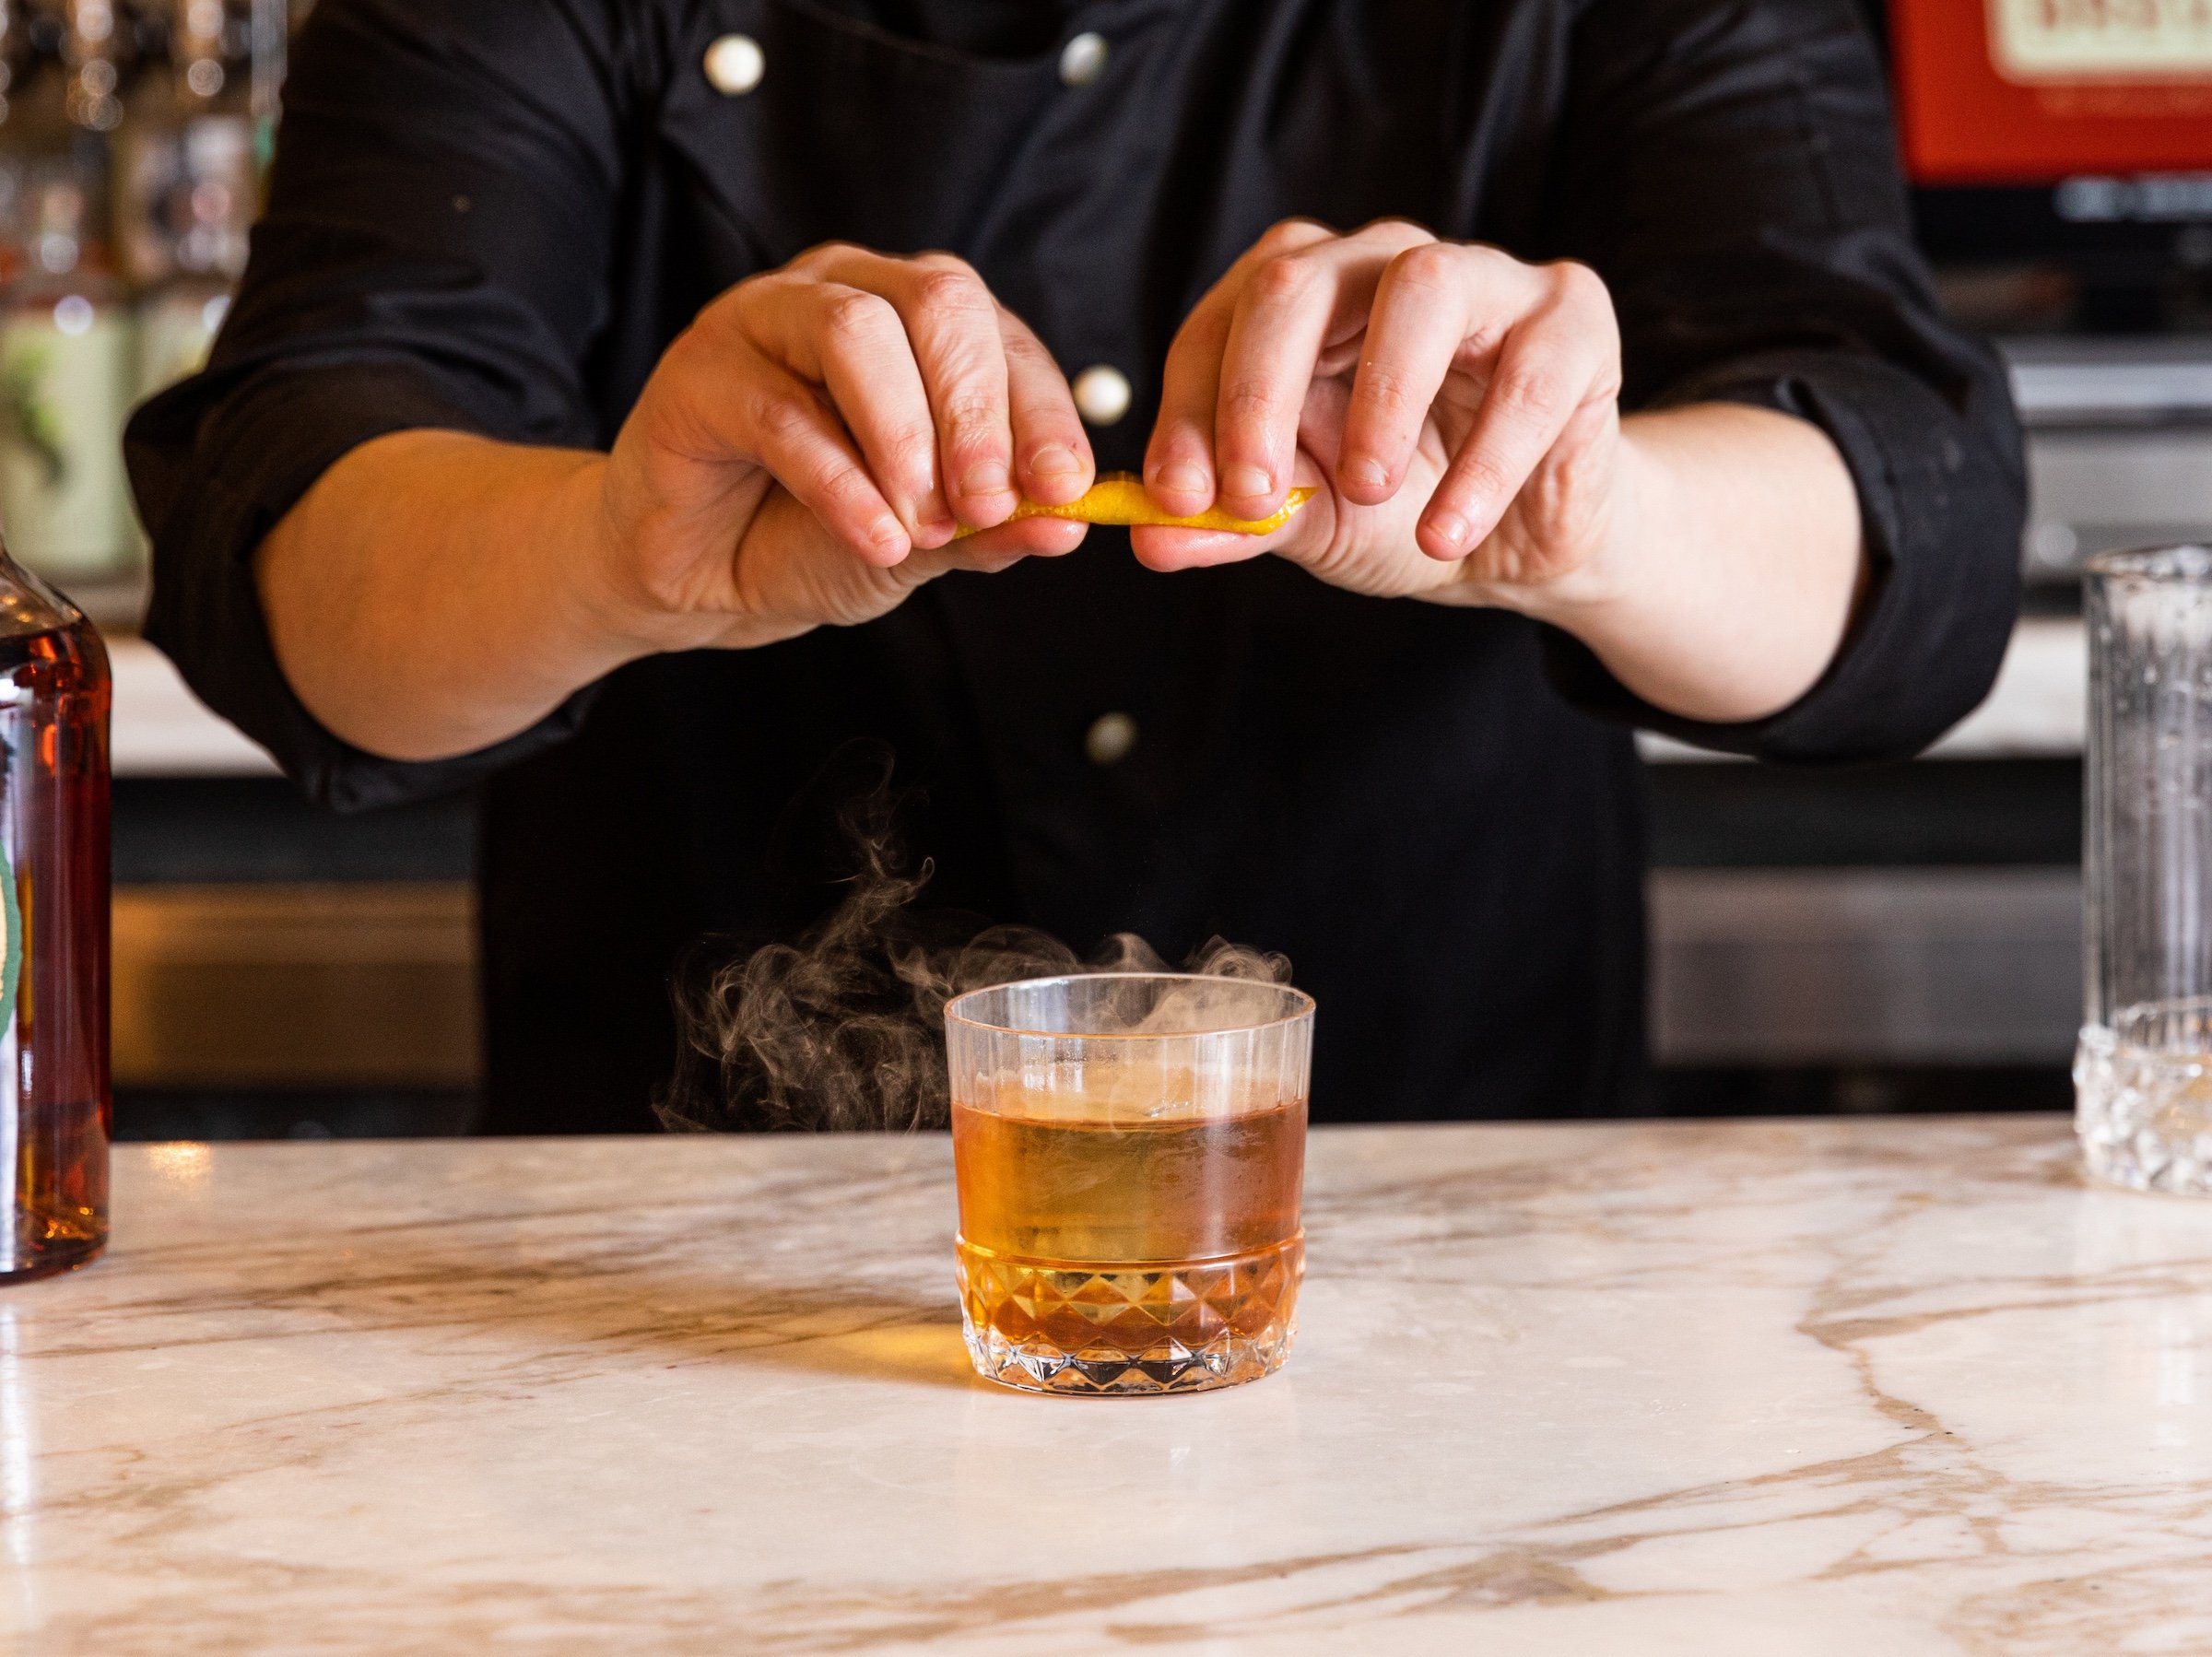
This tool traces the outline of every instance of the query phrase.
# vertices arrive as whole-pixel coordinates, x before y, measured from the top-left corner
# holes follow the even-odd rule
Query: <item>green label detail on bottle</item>
[[[36,572],[62,581],[119,573],[132,556],[134,530],[118,436],[128,407],[130,336],[127,320],[117,308],[70,294],[52,303],[21,306],[0,319],[0,511],[10,552]]]
[[[6,925],[5,961],[0,966],[0,1038],[12,1028],[16,1015],[18,988],[23,961],[23,925],[15,874],[4,846],[0,844],[0,924]]]

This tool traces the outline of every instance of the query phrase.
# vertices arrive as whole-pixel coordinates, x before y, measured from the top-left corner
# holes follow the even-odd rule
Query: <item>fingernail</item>
[[[1162,488],[1182,494],[1205,495],[1209,488],[1204,468],[1187,460],[1169,463],[1159,470],[1155,480]]]
[[[1065,445],[1048,444],[1036,452],[1030,462],[1030,470],[1037,477],[1078,476],[1082,466],[1076,453]]]
[[[1239,465],[1229,467],[1223,477],[1223,493],[1237,499],[1265,498],[1273,493],[1273,480],[1267,470],[1253,465]]]
[[[933,488],[921,501],[917,509],[917,519],[923,527],[932,530],[949,530],[958,528],[957,521],[943,495]]]
[[[1387,471],[1379,461],[1371,458],[1359,458],[1349,461],[1345,469],[1346,481],[1349,484],[1367,488],[1379,488],[1384,487],[1388,480]]]
[[[993,495],[1006,492],[1010,487],[1009,472],[1005,464],[996,461],[987,461],[976,464],[964,476],[961,482],[962,492],[971,497]]]
[[[888,551],[903,549],[907,540],[904,531],[895,519],[886,515],[874,520],[867,532],[871,542],[877,548]]]
[[[1464,518],[1453,512],[1446,511],[1436,514],[1429,521],[1432,535],[1446,545],[1454,547],[1465,546],[1469,535],[1469,525]]]

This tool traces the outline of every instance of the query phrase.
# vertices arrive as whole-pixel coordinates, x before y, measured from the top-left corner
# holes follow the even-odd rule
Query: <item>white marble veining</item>
[[[941,1651],[1734,1653],[2145,1653],[2212,1650],[2212,1206],[2084,1189],[2064,1123],[2036,1119],[1328,1130],[1313,1136],[1301,1343],[1281,1375],[1218,1394],[1104,1402],[1017,1395],[968,1378],[951,1296],[949,1152],[942,1137],[137,1146],[118,1152],[115,1248],[89,1271],[0,1293],[0,1640],[7,1649],[126,1657]]]

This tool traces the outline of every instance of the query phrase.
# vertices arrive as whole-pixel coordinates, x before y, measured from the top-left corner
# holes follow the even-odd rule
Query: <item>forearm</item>
[[[307,709],[340,739],[391,759],[435,759],[477,750],[527,729],[575,691],[629,661],[663,651],[765,646],[823,626],[858,626],[888,612],[918,585],[953,569],[987,570],[1073,549],[1083,526],[1050,520],[1006,521],[1020,499],[1068,501],[1088,486],[1093,462],[1068,386],[1034,333],[994,300],[973,271],[947,254],[900,260],[833,243],[725,291],[665,352],[608,454],[507,445],[449,430],[401,431],[361,445],[333,465],[257,549],[258,587],[280,667]]]
[[[265,539],[257,557],[258,585],[277,659],[296,694],[324,726],[353,746],[391,758],[423,759],[469,752],[524,730],[583,685],[658,646],[605,590],[593,556],[603,456],[592,452],[513,446],[455,432],[417,429],[364,443],[336,463]]]
[[[1866,576],[1857,493],[1831,440],[1812,424],[1774,411],[1735,405],[1702,405],[1629,417],[1622,422],[1618,488],[1603,554],[1553,587],[1523,591],[1509,603],[1580,638],[1630,690],[1659,708],[1686,718],[1724,723],[1755,720],[1785,709],[1820,678],[1841,644]]]

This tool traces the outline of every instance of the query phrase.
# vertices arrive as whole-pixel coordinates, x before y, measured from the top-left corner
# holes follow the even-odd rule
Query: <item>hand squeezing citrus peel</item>
[[[1315,491],[1310,486],[1291,488],[1282,507],[1266,518],[1254,520],[1235,518],[1216,508],[1193,516],[1172,516],[1151,503],[1140,477],[1130,473],[1111,473],[1100,476],[1091,488],[1076,499],[1060,505],[1045,505],[1024,499],[1006,522],[1044,517],[1095,524],[1184,528],[1259,535],[1269,534],[1286,524],[1307,502]],[[956,539],[981,532],[965,525],[957,532]]]

